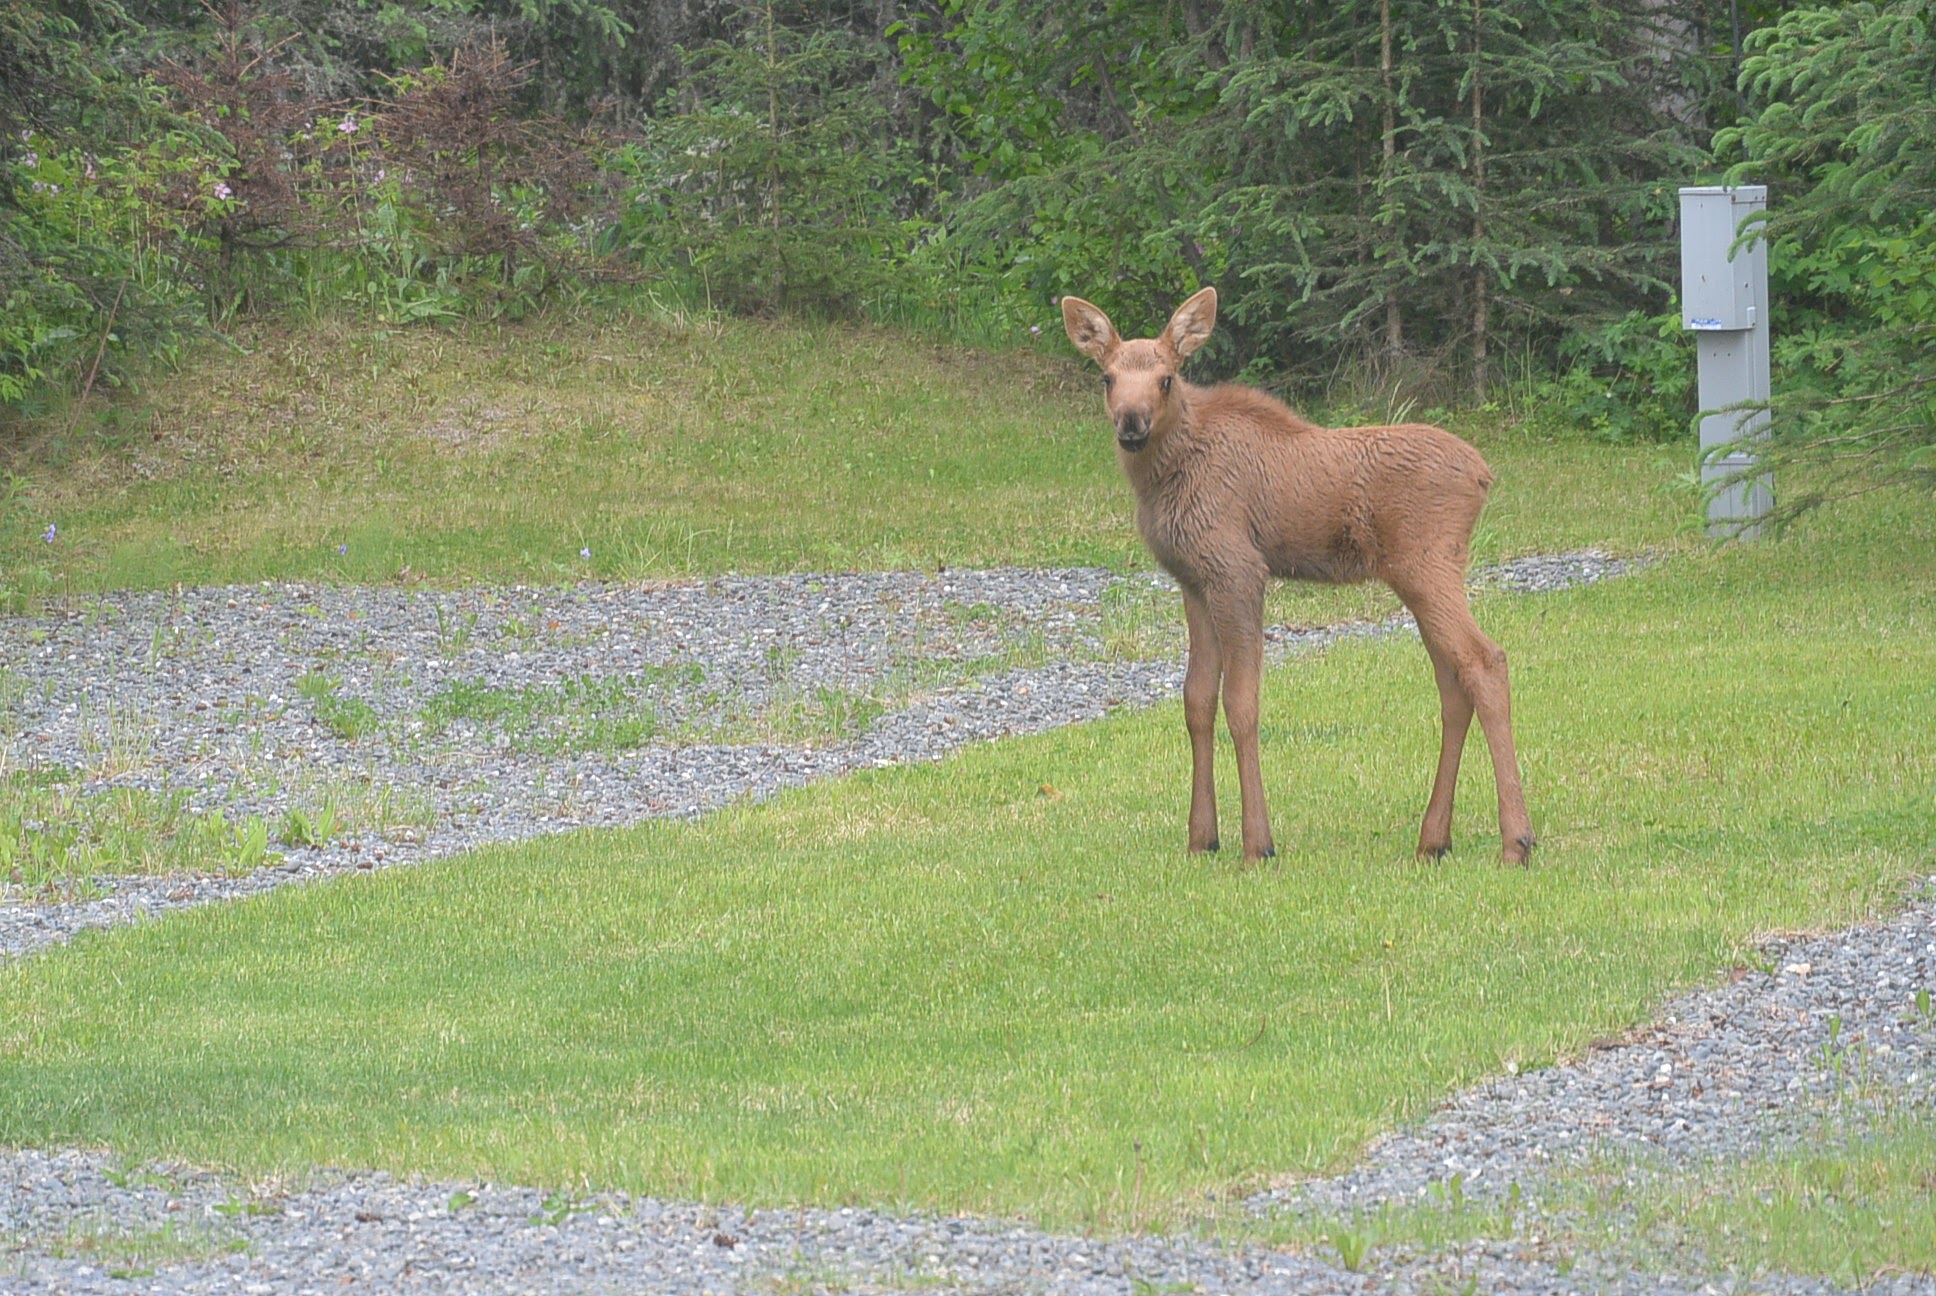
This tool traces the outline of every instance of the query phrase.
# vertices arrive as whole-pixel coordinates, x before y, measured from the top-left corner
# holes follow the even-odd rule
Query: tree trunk
[[[1394,86],[1392,32],[1390,0],[1380,0],[1380,67],[1383,102],[1380,183],[1380,206],[1386,201],[1396,164],[1396,106]],[[1388,287],[1384,310],[1384,350],[1388,363],[1395,364],[1404,349],[1404,341],[1401,306],[1396,294]]]
[[[766,66],[769,116],[768,206],[772,239],[772,276],[771,304],[775,311],[783,310],[786,280],[781,207],[783,192],[780,161],[782,143],[779,105],[780,69],[774,0],[767,0],[765,6]]]
[[[1475,405],[1482,405],[1486,398],[1488,383],[1489,278],[1487,269],[1480,259],[1486,231],[1484,216],[1485,194],[1485,159],[1482,75],[1482,0],[1473,0],[1473,52],[1471,94],[1472,130],[1471,165],[1474,206],[1472,237],[1474,248],[1473,289],[1472,397]]]
[[[1183,0],[1181,12],[1186,30],[1193,40],[1201,41],[1204,59],[1213,70],[1222,71],[1228,64],[1228,60],[1218,42],[1212,39],[1204,39],[1210,27],[1202,11],[1200,0]]]

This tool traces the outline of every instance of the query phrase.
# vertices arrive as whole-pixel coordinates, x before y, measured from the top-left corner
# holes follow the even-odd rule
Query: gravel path
[[[865,765],[935,757],[972,740],[1050,728],[1175,693],[1181,648],[1161,583],[1086,570],[735,579],[659,588],[421,592],[272,587],[113,597],[71,614],[0,623],[0,660],[23,686],[0,695],[0,768],[88,771],[90,789],[133,786],[237,819],[339,810],[345,832],[240,877],[95,878],[80,888],[0,892],[0,952],[22,955],[92,926],[335,872],[411,862],[492,840],[705,809]],[[1387,1137],[1348,1175],[1268,1192],[1232,1208],[1348,1222],[1380,1204],[1444,1200],[1449,1189],[1477,1203],[1517,1203],[1506,1237],[1421,1253],[1394,1246],[1351,1257],[1179,1240],[1070,1238],[995,1221],[898,1217],[867,1211],[747,1211],[602,1194],[575,1200],[508,1185],[399,1182],[377,1174],[328,1172],[294,1183],[244,1183],[180,1166],[133,1167],[84,1151],[0,1150],[0,1293],[572,1292],[1297,1292],[1832,1292],[1832,1285],[1777,1276],[1676,1277],[1660,1268],[1702,1269],[1684,1246],[1653,1262],[1577,1243],[1620,1234],[1627,1206],[1583,1218],[1567,1172],[1588,1164],[1637,1184],[1671,1183],[1690,1168],[1833,1129],[1860,1129],[1880,1112],[1936,1107],[1936,1030],[1916,993],[1936,986],[1936,878],[1932,886],[1891,922],[1768,948],[1770,967],[1671,1003],[1657,1024],[1560,1067],[1494,1080],[1454,1097],[1418,1127]],[[1615,574],[1622,564],[1595,554],[1517,561],[1480,578],[1508,589],[1547,590]],[[1272,631],[1279,653],[1346,634],[1393,633],[1399,623]],[[1936,1278],[1886,1274],[1864,1290],[1936,1295]],[[327,719],[333,701],[352,711],[362,736],[348,740]]]
[[[0,620],[0,774],[59,776],[91,795],[118,788],[180,799],[184,813],[260,820],[272,837],[284,836],[291,811],[331,828],[315,846],[272,840],[281,861],[248,872],[92,877],[51,887],[0,883],[0,956],[27,954],[82,930],[345,871],[422,861],[486,843],[662,816],[688,816],[852,769],[939,757],[969,742],[1046,730],[1173,695],[1181,686],[1183,639],[1174,592],[1163,577],[1121,577],[1101,569],[1001,570],[738,578],[647,587],[591,586],[444,591],[273,585],[101,596],[62,614]],[[1564,588],[1621,573],[1632,561],[1591,553],[1523,558],[1477,574],[1475,585],[1524,592]],[[1404,616],[1385,623],[1267,628],[1277,654],[1406,627]]]

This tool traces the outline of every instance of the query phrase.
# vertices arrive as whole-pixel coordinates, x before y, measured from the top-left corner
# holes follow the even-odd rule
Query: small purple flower
[[[348,135],[355,134],[360,127],[352,115],[346,115],[338,125],[337,129],[341,133]]]
[[[56,539],[57,533],[57,528],[55,524],[50,523],[41,537],[45,543],[52,543]]]
[[[337,552],[341,555],[346,555],[347,551],[347,544],[339,544]]]
[[[1041,331],[1041,327],[1038,325],[1031,325],[1029,330],[1032,335],[1040,335]]]
[[[233,196],[233,191],[226,183],[218,181],[215,185],[213,191],[215,197],[219,200],[227,200]]]
[[[380,169],[375,173],[374,180],[377,183],[381,183],[386,179],[387,169]]]
[[[580,549],[580,555],[581,559],[589,559],[591,556],[591,552],[588,546]]]

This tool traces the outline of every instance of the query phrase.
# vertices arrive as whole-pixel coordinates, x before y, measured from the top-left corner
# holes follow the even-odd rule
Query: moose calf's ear
[[[1217,295],[1214,287],[1206,287],[1191,297],[1178,308],[1169,321],[1163,335],[1180,359],[1187,357],[1200,347],[1212,333],[1216,319]]]
[[[1120,343],[1120,337],[1106,314],[1089,302],[1070,296],[1064,296],[1061,303],[1066,332],[1077,349],[1101,364],[1106,363],[1107,356]]]

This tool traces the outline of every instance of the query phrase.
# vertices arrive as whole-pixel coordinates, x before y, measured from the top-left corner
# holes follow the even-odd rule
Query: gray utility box
[[[1682,326],[1696,335],[1703,482],[1712,492],[1708,514],[1710,536],[1747,538],[1759,533],[1759,521],[1773,506],[1772,484],[1767,474],[1754,476],[1753,441],[1766,432],[1770,383],[1766,240],[1755,236],[1736,246],[1744,225],[1766,212],[1766,186],[1681,188]]]

